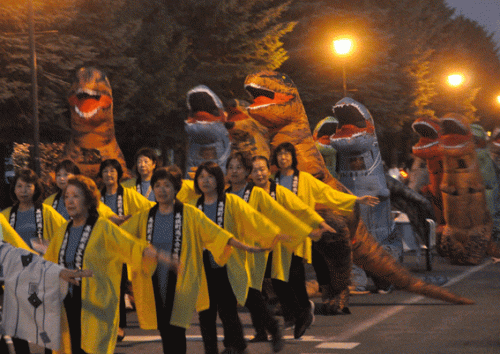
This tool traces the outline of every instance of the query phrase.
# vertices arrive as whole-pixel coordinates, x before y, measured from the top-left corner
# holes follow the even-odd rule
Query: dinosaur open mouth
[[[284,103],[289,101],[294,98],[294,96],[272,91],[259,86],[255,84],[250,84],[245,86],[245,88],[249,94],[253,97],[253,103],[249,107],[249,109],[266,106],[268,105]]]
[[[422,149],[427,149],[433,146],[439,145],[439,133],[437,129],[431,123],[422,120],[418,120],[412,124],[412,128],[420,137],[419,141],[413,148],[417,150]]]
[[[470,142],[471,138],[471,134],[468,128],[458,120],[451,118],[441,118],[442,131],[442,135],[441,139],[442,141],[442,145],[446,148],[459,148],[464,147]]]
[[[330,141],[330,136],[334,134],[335,134],[336,130],[337,130],[338,122],[326,122],[321,125],[321,126],[317,131],[315,135],[318,142],[324,145],[329,145]]]
[[[343,127],[348,125],[362,129],[367,128],[367,121],[357,107],[352,105],[348,104],[346,105],[338,105],[333,107],[333,111],[335,116],[339,121],[338,126],[339,129],[343,128]]]
[[[112,98],[107,95],[99,93],[99,92],[87,89],[80,89],[68,98],[70,105],[74,107],[75,112],[81,117],[86,119],[90,119],[102,109],[106,109],[110,107],[112,103]]]
[[[206,112],[215,116],[219,116],[222,108],[216,103],[216,99],[211,91],[206,89],[201,88],[197,90],[192,90],[188,92],[187,99],[188,107],[191,111],[193,115],[198,112]]]

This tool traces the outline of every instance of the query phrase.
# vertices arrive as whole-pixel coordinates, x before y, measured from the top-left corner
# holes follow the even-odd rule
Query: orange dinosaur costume
[[[124,170],[124,175],[128,177],[124,156],[116,141],[113,114],[113,101],[110,83],[106,75],[98,69],[91,67],[87,68],[83,67],[77,71],[69,93],[68,101],[71,108],[71,134],[70,139],[63,152],[63,158],[69,158],[77,164],[83,174],[96,179],[101,161],[112,158],[118,160]]]
[[[473,301],[455,295],[444,289],[427,283],[414,277],[384,250],[380,246],[375,240],[359,217],[359,209],[346,218],[329,209],[319,206],[323,217],[338,230],[344,230],[336,234],[329,234],[321,238],[325,258],[328,263],[334,288],[331,295],[337,297],[340,312],[346,304],[345,300],[349,276],[351,249],[347,249],[352,245],[352,255],[354,263],[373,273],[403,290],[458,304],[469,304]],[[332,187],[343,192],[350,193],[344,186],[330,175],[319,152],[314,143],[305,110],[295,85],[287,75],[270,71],[264,71],[247,76],[245,83],[245,88],[254,98],[254,103],[247,108],[250,116],[269,129],[270,139],[272,148],[283,142],[290,142],[296,147],[298,161],[298,169],[308,172]]]

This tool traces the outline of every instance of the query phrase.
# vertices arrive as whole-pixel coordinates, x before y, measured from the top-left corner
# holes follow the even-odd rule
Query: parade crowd
[[[117,341],[124,340],[126,324],[126,300],[132,297],[141,329],[157,329],[161,336],[164,353],[187,353],[186,332],[194,312],[198,313],[205,354],[219,353],[216,320],[220,316],[224,334],[222,353],[245,353],[247,346],[238,312],[238,306],[248,307],[256,334],[250,342],[269,341],[274,352],[280,352],[285,345],[282,335],[283,327],[270,311],[263,290],[264,279],[268,278],[279,301],[285,328],[293,328],[294,338],[301,338],[314,320],[314,303],[310,301],[306,290],[305,263],[312,263],[319,283],[326,286],[331,276],[316,242],[326,233],[337,233],[315,210],[316,204],[321,204],[342,215],[350,215],[358,203],[372,208],[380,202],[377,197],[346,194],[334,189],[306,172],[297,170],[297,156],[293,144],[283,143],[274,150],[270,160],[264,156],[248,156],[240,151],[232,153],[223,168],[210,160],[198,166],[193,180],[187,179],[177,165],[163,167],[154,149],[140,148],[134,159],[135,178],[122,181],[124,169],[116,159],[102,161],[96,181],[82,175],[77,165],[70,160],[62,160],[54,171],[58,192],[43,200],[43,188],[39,177],[30,169],[20,169],[12,180],[10,194],[14,205],[0,214],[3,241],[0,245],[0,257],[15,248],[30,256],[30,263],[57,264],[59,277],[68,284],[62,300],[60,328],[59,353],[113,353]],[[38,334],[19,331],[12,338],[16,354],[30,353],[28,339]],[[0,351],[8,349],[2,337]],[[51,346],[36,342],[51,353]]]

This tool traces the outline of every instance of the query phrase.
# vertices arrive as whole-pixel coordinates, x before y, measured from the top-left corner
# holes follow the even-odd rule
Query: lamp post
[[[29,32],[30,61],[32,83],[32,97],[33,115],[34,137],[34,149],[33,151],[35,172],[40,176],[41,171],[40,164],[39,137],[39,130],[38,107],[38,95],[37,72],[37,66],[36,53],[34,33],[34,21],[33,0],[28,0]]]
[[[352,52],[353,42],[350,38],[344,37],[337,39],[333,41],[333,46],[336,54],[342,58],[343,83],[343,92],[345,98],[347,95],[346,72],[345,63],[345,58]]]

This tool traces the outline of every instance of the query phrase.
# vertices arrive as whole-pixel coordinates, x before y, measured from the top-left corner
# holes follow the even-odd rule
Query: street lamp
[[[346,37],[342,37],[333,41],[333,46],[336,54],[342,58],[343,80],[343,89],[344,97],[348,96],[347,95],[346,77],[345,62],[345,58],[351,53],[353,46],[353,42],[351,38]]]
[[[448,84],[453,87],[458,87],[462,85],[465,81],[465,76],[461,73],[455,73],[448,75],[447,80]]]

